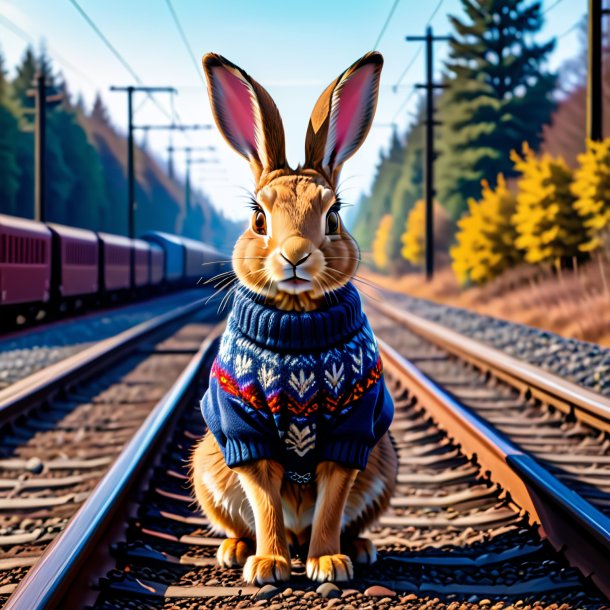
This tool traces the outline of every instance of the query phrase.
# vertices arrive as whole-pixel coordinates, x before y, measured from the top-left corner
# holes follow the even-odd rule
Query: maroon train
[[[63,309],[86,302],[114,300],[132,293],[164,287],[195,286],[199,278],[208,278],[218,273],[222,256],[217,250],[193,240],[159,232],[151,232],[137,239],[80,229],[49,223],[45,224],[34,221],[0,214],[0,322],[12,321],[17,315],[23,319],[56,309]]]

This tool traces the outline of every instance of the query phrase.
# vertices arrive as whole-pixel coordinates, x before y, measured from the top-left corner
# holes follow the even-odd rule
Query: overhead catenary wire
[[[557,40],[563,39],[565,37],[577,29],[581,26],[581,22],[577,22],[568,29],[561,34],[557,36]]]
[[[418,48],[414,55],[409,63],[400,75],[397,80],[393,87],[395,91],[410,71],[421,53],[424,47],[423,42]],[[439,0],[432,13],[424,26],[427,27],[431,24],[441,7],[445,0]]]
[[[32,45],[36,44],[35,39],[10,19],[4,15],[0,15],[0,25],[2,25],[8,30],[25,42]],[[79,69],[73,64],[57,53],[55,50],[48,46],[52,59],[65,68],[73,72],[94,86],[96,84],[90,77]]]
[[[395,122],[408,103],[413,97],[417,91],[417,88],[413,85],[411,90],[403,101],[393,117],[390,123],[395,123]]]
[[[553,3],[543,11],[542,10],[542,15],[545,15],[551,11],[557,6],[563,2],[563,0],[557,0]]]
[[[191,44],[190,44],[179,19],[173,5],[171,0],[165,0],[169,11],[171,15],[177,30],[188,53],[199,78],[205,86],[205,83],[202,70],[197,60]]]
[[[386,19],[378,36],[373,46],[373,49],[377,49],[380,42],[384,35],[387,28],[400,1],[401,0],[395,0]],[[167,0],[168,2],[171,0]]]
[[[132,77],[138,85],[142,86],[144,84],[142,80],[125,58],[104,34],[94,21],[84,10],[80,5],[77,0],[68,0],[81,16],[93,30],[119,62]],[[163,113],[165,117],[171,120],[171,116],[149,91],[147,95],[159,110]]]

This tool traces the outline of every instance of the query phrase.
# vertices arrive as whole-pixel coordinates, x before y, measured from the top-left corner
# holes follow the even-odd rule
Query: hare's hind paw
[[[353,579],[353,568],[351,559],[347,555],[341,554],[325,555],[318,557],[311,557],[307,559],[306,566],[306,573],[309,579],[318,582],[343,582]]]
[[[348,542],[347,547],[347,553],[352,559],[355,564],[362,565],[371,565],[377,561],[377,550],[374,544],[370,539],[362,537],[363,538],[356,538]]]
[[[217,559],[220,567],[226,568],[243,567],[246,563],[248,557],[252,555],[254,551],[254,546],[252,541],[247,538],[227,538],[220,545],[217,552]]]
[[[286,558],[278,555],[251,555],[246,561],[243,572],[243,578],[249,584],[255,584],[262,585],[268,583],[274,583],[283,581],[287,581],[290,577],[291,569],[290,561]]]

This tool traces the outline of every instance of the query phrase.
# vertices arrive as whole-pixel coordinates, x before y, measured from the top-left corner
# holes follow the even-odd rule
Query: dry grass
[[[521,323],[557,333],[563,336],[594,342],[610,347],[610,264],[607,259],[599,257],[575,270],[566,270],[556,273],[549,269],[520,268],[507,272],[500,278],[486,286],[460,289],[450,268],[439,270],[432,283],[427,283],[422,274],[407,274],[398,278],[379,275],[367,269],[361,269],[360,275],[368,281],[393,290],[440,303],[464,308],[510,321]],[[371,292],[370,288],[364,287],[364,292]]]

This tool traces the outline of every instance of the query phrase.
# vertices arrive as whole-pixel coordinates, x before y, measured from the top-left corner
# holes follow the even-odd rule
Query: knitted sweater
[[[264,458],[278,460],[285,468],[286,476],[297,483],[309,483],[320,460],[330,460],[355,469],[364,469],[372,448],[387,430],[393,416],[393,403],[383,381],[382,367],[376,341],[362,308],[358,292],[350,283],[333,294],[333,304],[311,312],[300,313],[286,312],[262,304],[258,296],[244,288],[238,289],[211,373],[209,387],[201,402],[203,416],[220,447],[229,467]]]

